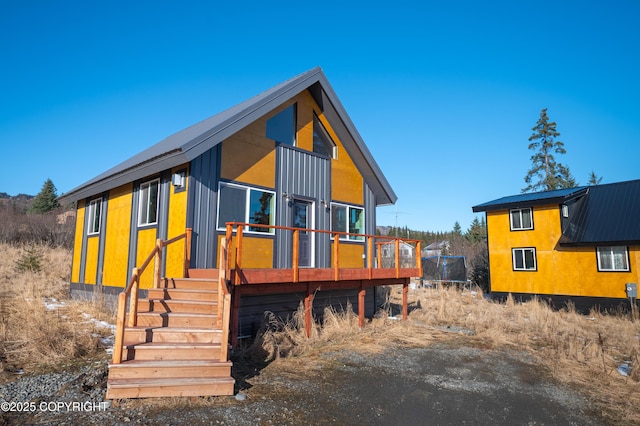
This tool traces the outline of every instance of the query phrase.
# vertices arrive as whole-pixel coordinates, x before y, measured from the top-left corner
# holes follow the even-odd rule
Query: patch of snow
[[[57,299],[53,298],[45,298],[44,303],[45,309],[48,311],[52,311],[65,306],[65,302],[59,302]]]

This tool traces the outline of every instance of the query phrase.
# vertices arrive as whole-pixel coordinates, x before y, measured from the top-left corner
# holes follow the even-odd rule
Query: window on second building
[[[159,194],[159,180],[157,179],[140,184],[139,197],[139,215],[138,222],[139,226],[153,225],[157,223]]]
[[[331,203],[331,227],[332,231],[359,234],[364,233],[364,208],[341,204]],[[341,235],[339,239],[362,241],[365,237],[352,235]]]
[[[100,232],[101,210],[102,199],[98,198],[91,201],[88,206],[87,210],[88,226],[87,234],[90,235],[98,234]]]
[[[511,230],[528,230],[533,229],[533,223],[532,208],[523,208],[521,209],[514,209],[510,210],[510,218]]]
[[[536,252],[535,248],[512,248],[513,270],[518,271],[534,271],[537,269],[536,260]]]
[[[241,222],[253,224],[268,225],[275,225],[275,193],[271,191],[262,190],[229,183],[220,183],[218,211],[218,229],[224,229],[227,222]],[[275,229],[266,227],[250,227],[248,231],[273,234]]]
[[[623,246],[605,246],[601,247],[597,247],[597,251],[598,271],[629,271],[629,261],[627,247]]]

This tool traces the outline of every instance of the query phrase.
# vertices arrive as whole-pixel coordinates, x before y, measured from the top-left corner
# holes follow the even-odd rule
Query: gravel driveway
[[[106,368],[104,363],[87,367],[75,374],[60,373],[25,378],[0,386],[0,402],[10,402],[15,409],[19,402],[34,403],[27,412],[0,412],[0,425],[27,424],[54,424],[59,425],[90,424],[151,424],[194,425],[201,424],[256,425],[346,424],[353,425],[508,425],[594,425],[603,423],[590,411],[587,401],[574,392],[556,385],[522,353],[491,351],[445,344],[423,348],[397,348],[381,354],[367,354],[343,351],[322,353],[310,358],[303,357],[277,360],[266,366],[241,375],[236,371],[239,393],[234,397],[175,399],[168,401],[126,401],[106,407],[101,404],[106,382]],[[75,408],[71,405],[60,406],[59,402],[77,403]]]

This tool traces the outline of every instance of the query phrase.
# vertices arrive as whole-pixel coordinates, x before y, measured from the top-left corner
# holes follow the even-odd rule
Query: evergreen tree
[[[576,187],[577,183],[571,175],[569,168],[555,161],[554,154],[566,154],[563,142],[554,139],[561,135],[556,129],[556,122],[550,122],[547,113],[547,109],[543,108],[536,124],[532,129],[534,133],[528,139],[530,143],[528,148],[536,153],[531,157],[532,163],[532,167],[528,172],[524,179],[527,185],[521,192],[531,192]]]
[[[588,184],[591,185],[597,185],[601,183],[602,179],[602,177],[597,176],[594,171],[590,171],[592,172],[589,175],[589,179]]]
[[[457,235],[462,235],[462,230],[461,226],[458,221],[456,221],[453,228],[453,233]]]
[[[465,236],[469,242],[474,243],[481,242],[487,239],[486,224],[483,216],[481,221],[476,217],[472,222]]]
[[[60,207],[60,206],[57,200],[57,192],[56,188],[51,180],[47,179],[43,185],[41,190],[34,199],[31,205],[28,210],[29,213],[36,213],[40,214],[45,213]]]

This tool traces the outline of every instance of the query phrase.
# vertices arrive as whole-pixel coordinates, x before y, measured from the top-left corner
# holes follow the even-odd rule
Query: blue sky
[[[406,226],[417,230],[448,231],[457,220],[465,230],[474,218],[471,206],[522,191],[532,152],[527,149],[529,135],[543,107],[556,124],[568,154],[555,158],[568,166],[578,182],[585,185],[592,170],[607,183],[640,178],[640,26],[640,2],[634,0],[609,2],[559,1],[552,2],[400,1],[385,5],[368,2],[243,2],[137,1],[83,2],[59,0],[0,3],[0,145],[4,178],[0,192],[37,194],[48,177],[62,194],[169,135],[316,66],[320,65],[398,197],[397,205],[378,209],[378,224]]]

